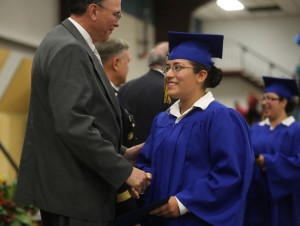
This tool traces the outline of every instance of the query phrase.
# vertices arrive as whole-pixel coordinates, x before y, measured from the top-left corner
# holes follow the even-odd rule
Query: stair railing
[[[262,75],[269,75],[281,77],[292,78],[294,77],[293,73],[281,66],[275,63],[271,60],[260,53],[247,46],[231,39],[224,42],[223,55],[223,59],[215,61],[217,66],[225,70],[239,70],[244,72],[248,76],[249,76],[258,81],[261,80]]]
[[[18,167],[16,163],[11,156],[7,150],[2,144],[0,140],[0,149],[6,158],[9,162],[16,172],[17,174],[18,172]]]

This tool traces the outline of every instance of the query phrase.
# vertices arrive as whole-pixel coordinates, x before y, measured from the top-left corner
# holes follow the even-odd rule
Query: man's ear
[[[95,4],[90,4],[87,9],[87,12],[91,20],[96,21],[98,11],[98,6]]]
[[[114,57],[112,61],[112,65],[114,70],[117,71],[119,70],[120,58],[118,57]]]

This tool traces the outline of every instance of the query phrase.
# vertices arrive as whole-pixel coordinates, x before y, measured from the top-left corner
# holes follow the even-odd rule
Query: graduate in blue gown
[[[300,123],[296,122],[293,116],[290,115],[295,107],[293,100],[293,96],[299,96],[299,91],[296,81],[292,79],[284,79],[264,76],[265,89],[261,104],[265,119],[251,127],[251,134],[253,149],[256,156],[252,182],[249,190],[246,210],[244,226],[300,226]]]
[[[169,48],[170,52],[165,70],[165,79],[168,95],[178,99],[168,110],[157,115],[153,123],[151,132],[137,160],[137,167],[152,174],[152,181],[144,196],[146,204],[165,198],[170,197],[168,203],[152,211],[151,216],[143,225],[160,226],[199,226],[206,225],[233,226],[241,226],[243,222],[243,217],[247,191],[250,184],[254,160],[254,155],[251,148],[250,136],[247,124],[241,115],[234,110],[226,107],[214,99],[213,94],[206,89],[213,88],[219,84],[222,78],[222,71],[213,65],[212,57],[222,58],[223,35],[196,34],[175,32],[169,32]]]

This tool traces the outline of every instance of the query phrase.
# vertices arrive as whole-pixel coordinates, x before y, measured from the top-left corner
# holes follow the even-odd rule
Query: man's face
[[[113,32],[114,28],[119,26],[119,21],[121,13],[121,0],[105,0],[100,4],[96,4],[95,19],[93,26],[92,37],[94,42],[102,42],[107,40],[112,32]]]
[[[120,61],[119,64],[119,69],[117,77],[118,77],[118,85],[124,84],[126,81],[127,76],[129,69],[129,63],[131,59],[130,56],[129,50],[124,50],[119,56]]]

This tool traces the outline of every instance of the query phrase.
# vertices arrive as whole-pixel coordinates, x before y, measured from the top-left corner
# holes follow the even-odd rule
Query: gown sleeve
[[[278,149],[272,152],[273,154],[264,154],[265,160],[265,170],[267,182],[271,196],[274,201],[282,198],[292,192],[300,183],[295,183],[295,181],[300,181],[300,124],[294,122],[287,130],[280,139],[283,139],[279,146],[272,147]]]

